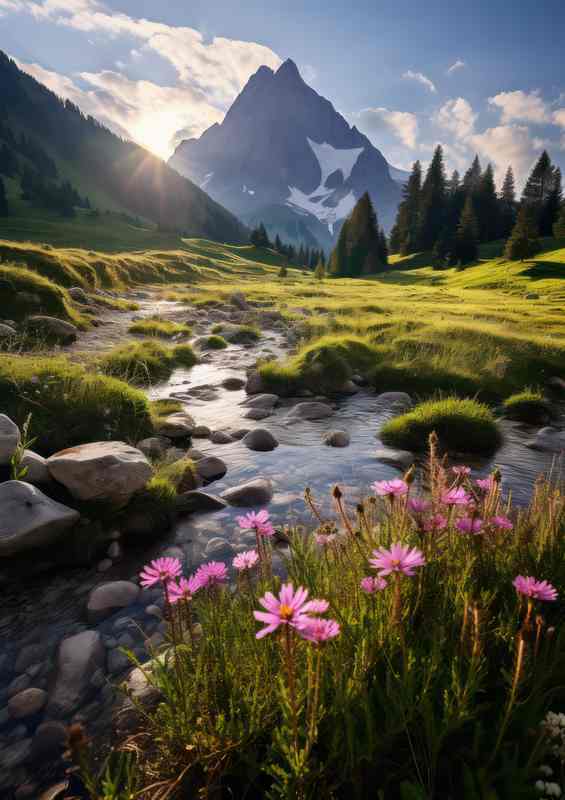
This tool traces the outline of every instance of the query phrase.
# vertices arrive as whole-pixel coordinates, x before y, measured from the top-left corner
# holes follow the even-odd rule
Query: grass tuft
[[[165,320],[158,317],[153,317],[148,319],[139,320],[132,324],[129,329],[130,333],[163,338],[172,338],[176,336],[190,336],[191,330],[189,326],[184,324]]]
[[[543,423],[547,421],[551,416],[551,406],[540,391],[526,390],[512,395],[503,402],[503,407],[505,416],[510,419],[532,424]]]

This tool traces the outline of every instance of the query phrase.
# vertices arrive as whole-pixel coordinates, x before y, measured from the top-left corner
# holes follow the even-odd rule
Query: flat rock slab
[[[534,437],[526,442],[526,446],[532,449],[547,452],[551,452],[556,453],[565,452],[565,432],[551,427],[544,427],[538,431]]]
[[[246,382],[244,379],[236,377],[228,377],[222,381],[222,387],[230,391],[235,391],[240,390],[244,388]]]
[[[210,441],[215,444],[228,444],[234,441],[233,437],[229,434],[223,431],[213,431],[210,436]]]
[[[263,505],[269,503],[273,495],[273,486],[271,480],[259,478],[240,485],[228,490],[222,494],[222,498],[228,503],[233,506],[240,507],[250,507]]]
[[[403,408],[407,409],[413,407],[413,401],[409,394],[402,392],[386,392],[379,394],[376,398],[376,402],[380,405],[395,408]]]
[[[78,522],[80,515],[77,511],[53,500],[45,495],[36,487],[22,481],[8,481],[0,485],[0,557],[12,556],[37,547],[42,547],[56,541],[63,533],[71,528]]]
[[[206,456],[196,461],[196,472],[203,480],[208,481],[216,480],[224,476],[227,471],[227,464],[221,459],[214,456]]]
[[[87,601],[87,615],[90,623],[96,623],[108,617],[116,611],[127,607],[135,602],[139,596],[140,590],[137,585],[129,581],[113,581],[99,586],[92,590]]]
[[[21,437],[18,426],[5,414],[0,414],[0,465],[5,465],[9,464],[11,459],[20,443]]]
[[[169,416],[157,423],[156,431],[159,435],[174,439],[177,438],[185,438],[191,435],[195,427],[195,422],[191,415],[186,412],[178,412]]]
[[[271,432],[265,429],[258,428],[250,431],[243,437],[242,442],[247,448],[254,451],[265,452],[271,451],[278,447],[278,441]]]
[[[386,464],[402,469],[406,469],[412,465],[415,459],[414,454],[409,451],[385,447],[381,447],[376,450],[375,455],[376,459],[380,462]]]
[[[77,338],[78,330],[72,323],[54,317],[39,315],[29,316],[26,323],[29,329],[35,332],[37,335],[66,344],[74,342]]]
[[[94,688],[91,683],[93,677],[98,670],[105,671],[106,651],[100,635],[97,631],[87,630],[62,640],[58,653],[54,684],[49,696],[47,707],[47,715],[52,718],[67,718],[90,696]]]
[[[262,393],[249,398],[241,403],[242,406],[253,408],[272,409],[279,403],[279,397],[274,394]]]
[[[251,408],[244,414],[244,418],[253,420],[258,421],[265,419],[273,415],[271,409],[257,407],[259,408]]]
[[[128,501],[135,492],[143,488],[151,477],[152,468],[147,458],[140,450],[122,442],[95,442],[66,449],[55,454],[47,460],[49,471],[53,478],[64,485],[75,498],[82,500],[99,500],[122,504]]]
[[[215,495],[199,490],[192,490],[176,497],[174,503],[175,510],[179,513],[205,512],[209,512],[226,509],[228,503]]]
[[[287,418],[291,419],[316,420],[328,418],[334,414],[334,409],[330,406],[321,402],[312,401],[299,403],[289,410]]]

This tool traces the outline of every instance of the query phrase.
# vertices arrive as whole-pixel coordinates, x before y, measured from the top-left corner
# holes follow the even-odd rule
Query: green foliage
[[[188,369],[198,363],[198,358],[190,344],[178,344],[173,349],[173,358],[176,366],[181,366]]]
[[[77,312],[67,291],[48,279],[30,269],[0,264],[0,308],[9,309],[11,319],[23,320],[28,316],[34,314],[43,314],[60,318],[71,322],[80,327],[85,327],[87,323],[86,318]]]
[[[553,235],[557,238],[561,239],[565,239],[565,204],[561,208],[558,218],[554,225],[553,231]]]
[[[547,421],[551,416],[551,406],[540,391],[526,390],[522,392],[514,394],[504,400],[503,405],[505,416],[512,419],[532,424],[548,422]]]
[[[98,367],[104,374],[117,377],[134,385],[143,386],[168,379],[174,368],[173,350],[155,341],[145,341],[143,342],[132,342],[114,347],[98,359]]]
[[[164,338],[172,338],[180,335],[187,336],[191,334],[191,328],[187,325],[166,320],[156,316],[150,318],[139,320],[135,322],[130,326],[129,331],[131,333]]]
[[[324,264],[320,260],[316,266],[314,274],[316,279],[320,281],[323,281],[326,275],[326,269]]]
[[[526,205],[522,205],[518,214],[516,222],[511,235],[506,244],[504,255],[509,260],[518,260],[523,261],[535,255],[540,249],[537,226],[534,217],[534,209]]]
[[[216,350],[219,349],[224,349],[229,345],[225,338],[219,335],[211,335],[204,338],[203,343],[205,347]]]
[[[0,355],[0,408],[22,427],[31,412],[32,418],[29,428],[30,436],[35,437],[35,448],[45,456],[67,447],[91,441],[116,440],[135,442],[151,433],[152,429],[148,402],[144,394],[121,381],[107,376],[90,374],[83,368],[63,358]]]
[[[253,325],[239,325],[232,328],[225,332],[225,337],[230,343],[247,345],[252,344],[260,340],[261,336],[261,333],[258,327]]]
[[[409,412],[389,420],[380,431],[380,437],[385,444],[409,450],[421,450],[425,448],[431,433],[437,434],[442,447],[452,452],[487,453],[496,449],[501,444],[501,436],[492,413],[487,406],[474,400],[449,397],[444,399],[427,401],[419,404]]]
[[[35,440],[29,436],[29,431],[31,423],[32,414],[30,413],[25,420],[21,428],[21,438],[10,460],[11,480],[24,480],[28,472],[28,467],[22,465],[26,450],[32,447]]]
[[[384,267],[386,263],[383,258],[383,245],[378,225],[377,216],[368,193],[365,193],[357,202],[353,210],[342,226],[337,244],[331,256],[329,270],[333,275],[355,277],[376,273]]]

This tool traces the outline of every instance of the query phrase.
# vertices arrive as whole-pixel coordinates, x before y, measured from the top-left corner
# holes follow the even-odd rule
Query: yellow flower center
[[[284,620],[288,620],[292,619],[293,615],[293,610],[289,605],[281,604],[279,610],[279,616]]]
[[[393,567],[396,567],[400,565],[400,560],[392,560],[392,562],[391,562]]]

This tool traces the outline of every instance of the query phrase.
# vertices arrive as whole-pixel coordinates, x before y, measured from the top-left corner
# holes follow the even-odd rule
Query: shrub
[[[182,344],[174,347],[173,352],[173,357],[175,365],[184,367],[185,368],[189,368],[198,363],[198,358],[190,344]]]
[[[204,346],[210,349],[225,349],[228,345],[226,339],[219,335],[210,335],[203,340]]]
[[[435,431],[443,448],[450,451],[487,453],[496,449],[501,442],[501,436],[493,415],[488,406],[471,399],[460,399],[455,396],[444,399],[427,401],[420,404],[409,412],[389,420],[380,431],[380,437],[385,444],[410,450],[421,450],[425,448],[430,434]]]
[[[117,439],[134,443],[151,433],[152,427],[148,400],[143,393],[115,378],[87,373],[83,368],[63,358],[0,355],[0,408],[19,425],[23,425],[27,416],[32,413],[30,435],[36,439],[34,449],[45,455],[75,445],[93,441]]]
[[[261,332],[256,326],[248,325],[239,325],[224,333],[225,338],[231,343],[238,344],[252,344],[258,341],[261,337]]]
[[[157,317],[153,317],[148,319],[139,320],[132,324],[129,329],[129,333],[139,334],[164,338],[172,338],[179,335],[190,336],[191,330],[189,326],[181,323],[177,323],[161,319]]]
[[[172,350],[155,341],[140,342],[133,342],[115,347],[98,359],[98,367],[103,373],[117,377],[132,384],[142,386],[167,379],[174,369]]]
[[[533,424],[546,422],[551,416],[551,406],[540,392],[529,390],[522,391],[524,392],[514,394],[507,398],[503,403],[504,415],[510,419]]]

